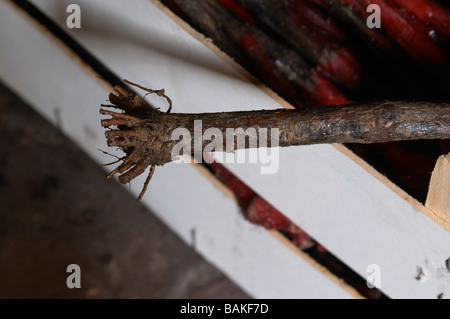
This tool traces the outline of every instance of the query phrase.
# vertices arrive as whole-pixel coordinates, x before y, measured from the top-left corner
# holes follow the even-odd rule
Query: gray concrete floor
[[[106,179],[104,171],[55,128],[34,112],[0,83],[0,298],[250,298],[244,292],[182,241],[159,220],[116,182]],[[81,289],[69,289],[66,285],[66,269],[69,264],[78,264],[81,269]]]

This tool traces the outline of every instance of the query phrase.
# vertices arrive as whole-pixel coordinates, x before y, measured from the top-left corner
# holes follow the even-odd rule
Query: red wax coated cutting
[[[319,73],[312,73],[312,78],[315,80],[316,84],[313,89],[313,93],[315,100],[315,105],[339,105],[352,103],[352,101],[346,98],[344,94],[332,83],[318,74]]]
[[[394,0],[397,4],[406,9],[409,13],[414,15],[418,19],[424,22],[428,23],[438,32],[444,36],[448,39],[450,39],[450,14],[449,10],[442,7],[437,3],[429,0]]]
[[[262,198],[219,163],[213,162],[207,165],[213,170],[216,177],[220,180],[234,193],[246,219],[255,224],[260,225],[268,229],[273,229],[285,231],[287,233],[292,235],[292,239],[296,237],[298,242],[304,243],[307,239],[303,237],[303,232],[299,227],[295,225],[279,211]],[[212,155],[204,154],[205,158]]]
[[[374,28],[375,29],[366,28],[365,31],[367,35],[367,39],[377,47],[384,51],[388,51],[392,46],[392,41],[382,32],[378,29]],[[366,11],[366,7],[362,5],[361,0],[336,0],[343,4],[351,7],[353,11],[359,12],[362,19],[367,19],[368,15]],[[328,10],[331,8],[322,0],[307,0],[310,2],[316,4],[325,9]]]
[[[281,74],[272,60],[267,55],[263,47],[258,43],[250,32],[242,34],[239,43],[240,47],[246,52],[251,59],[256,70],[264,81],[272,88],[287,98],[291,98],[294,100],[299,99],[299,94],[288,79]]]
[[[313,23],[308,21],[306,17],[309,12],[303,12],[299,14],[292,10],[289,17],[298,28],[298,31],[302,33],[307,37],[316,58],[316,62],[323,68],[321,69],[327,77],[338,79],[342,82],[352,87],[359,87],[361,75],[361,70],[359,63],[354,55],[349,49],[342,45],[334,39],[327,33],[318,29]]]
[[[423,63],[438,64],[444,64],[447,60],[446,56],[432,40],[429,35],[430,29],[414,20],[400,10],[396,4],[389,0],[360,0],[367,6],[370,4],[376,4],[380,6],[381,12],[381,24],[383,29],[401,46],[406,50],[418,61]]]
[[[232,0],[217,0],[218,2],[227,8],[234,13],[242,18],[248,22],[252,23],[256,23],[253,17],[239,4],[236,1]]]
[[[275,88],[289,96],[293,96],[297,95],[296,91],[289,81],[279,73],[273,62],[265,55],[264,50],[260,44],[256,42],[256,41],[252,35],[247,33],[242,35],[240,44],[246,52],[250,53],[253,58],[253,62],[258,66],[258,71],[264,79],[268,82],[271,87]],[[315,82],[314,88],[304,88],[304,93],[308,95],[309,100],[316,105],[335,105],[352,103],[344,95],[334,84],[318,74],[317,72],[313,72],[312,77]]]
[[[344,82],[354,87],[359,86],[360,82],[361,72],[362,74],[361,68],[353,53],[349,49],[345,47],[341,47],[331,52],[326,66],[324,67],[324,71],[331,74],[335,75]]]
[[[324,14],[313,4],[306,0],[287,0],[287,6],[291,13],[291,18],[296,21],[299,26],[306,21],[312,24],[317,28],[322,30],[330,37],[337,40],[344,41],[348,40],[348,39],[344,32],[332,21],[330,17]]]
[[[260,196],[256,196],[250,203],[249,207],[247,209],[247,218],[251,223],[257,224],[269,229],[287,230],[291,222],[283,215],[271,205]]]

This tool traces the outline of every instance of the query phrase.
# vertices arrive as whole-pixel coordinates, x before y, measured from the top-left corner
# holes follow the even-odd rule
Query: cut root
[[[153,164],[150,169],[150,171],[147,177],[142,190],[137,199],[137,201],[140,201],[144,195],[155,170],[155,166]]]
[[[148,107],[144,100],[130,91],[117,86],[115,90],[119,95],[110,94],[110,104],[101,105],[100,114],[111,116],[111,118],[101,119],[101,124],[104,128],[108,129],[105,133],[108,146],[113,146],[121,148],[127,155],[123,157],[118,157],[100,149],[102,153],[115,157],[116,161],[101,165],[106,166],[121,163],[107,175],[108,180],[116,174],[120,174],[118,179],[120,183],[125,184],[145,172],[146,168],[150,165],[150,171],[147,177],[137,200],[140,201],[144,195],[155,170],[156,166],[146,160],[145,155],[155,139],[145,140],[138,134],[137,130],[142,124],[144,114],[154,110]],[[167,114],[172,110],[172,101],[165,93],[164,89],[160,90],[152,90],[141,86],[127,80],[123,80],[127,83],[143,90],[150,94],[155,94],[166,99],[169,104]],[[123,112],[115,112],[104,108],[117,108]],[[110,129],[113,125],[117,129]]]
[[[167,112],[169,114],[172,108],[172,102],[170,98],[166,95],[165,94],[165,90],[163,89],[159,90],[155,90],[149,89],[127,80],[123,80],[127,83],[134,86],[139,88],[148,92],[144,97],[149,94],[156,94],[161,97],[165,98],[169,105]]]

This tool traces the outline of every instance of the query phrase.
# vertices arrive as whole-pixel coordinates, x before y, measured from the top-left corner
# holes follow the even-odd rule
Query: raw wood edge
[[[441,217],[443,219],[448,222],[450,221],[450,152],[449,154],[440,156],[437,161],[431,177],[430,182],[427,198],[425,204],[425,206]]]

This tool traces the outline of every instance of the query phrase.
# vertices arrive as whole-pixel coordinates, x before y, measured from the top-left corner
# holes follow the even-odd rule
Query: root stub
[[[147,129],[151,117],[161,112],[159,112],[150,108],[142,98],[120,87],[116,87],[115,90],[119,95],[110,94],[110,101],[113,105],[102,105],[102,107],[111,107],[119,109],[126,113],[119,113],[101,108],[99,112],[103,115],[108,115],[112,118],[101,120],[101,125],[108,130],[105,133],[108,146],[115,146],[121,148],[127,155],[120,158],[103,151],[100,152],[116,157],[116,161],[104,165],[120,164],[107,175],[108,179],[116,174],[120,174],[119,181],[124,184],[129,182],[144,172],[147,167],[150,166],[150,171],[147,177],[142,190],[136,200],[140,201],[144,195],[155,169],[155,165],[163,165],[158,161],[152,161],[152,151],[151,147],[155,139],[151,137],[158,133]],[[125,80],[126,83],[136,86],[148,92],[148,94],[154,93],[165,98],[169,104],[168,112],[170,112],[172,105],[172,101],[165,95],[164,90],[150,90],[129,81]],[[111,129],[111,127],[116,125],[117,129]],[[157,152],[157,148],[153,149]]]
[[[171,153],[175,145],[184,142],[186,147],[194,148],[194,140],[172,140],[172,134],[176,128],[186,129],[191,137],[195,136],[195,122],[200,119],[202,134],[209,128],[219,129],[223,137],[227,136],[227,129],[233,129],[236,140],[249,138],[247,129],[253,129],[259,142],[262,129],[279,129],[278,141],[274,145],[272,140],[266,142],[269,147],[272,145],[287,146],[330,143],[378,143],[407,140],[430,139],[450,139],[450,103],[430,103],[422,102],[386,101],[361,104],[315,107],[292,110],[285,109],[235,112],[184,114],[180,113],[170,113],[172,103],[162,90],[150,90],[126,80],[126,82],[144,90],[149,94],[153,93],[165,98],[169,104],[167,112],[155,110],[148,106],[142,98],[122,88],[115,88],[118,95],[110,94],[109,99],[113,105],[103,106],[121,109],[124,113],[101,109],[100,114],[112,116],[108,119],[102,119],[101,124],[106,130],[105,135],[109,146],[119,147],[127,155],[110,164],[121,162],[117,168],[110,172],[108,178],[118,173],[120,183],[127,183],[144,172],[150,165],[150,170],[138,199],[143,197],[156,166],[172,161]],[[223,150],[229,151],[237,149],[250,147],[250,143],[238,144],[233,141],[233,145],[226,145],[228,141],[223,140]],[[205,139],[201,139],[202,150],[212,141]]]

